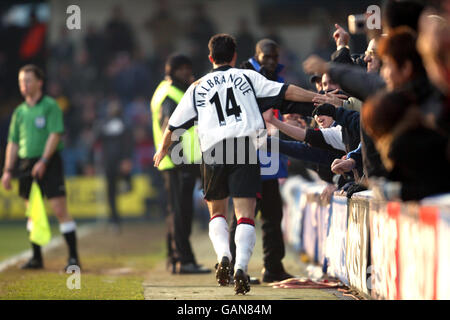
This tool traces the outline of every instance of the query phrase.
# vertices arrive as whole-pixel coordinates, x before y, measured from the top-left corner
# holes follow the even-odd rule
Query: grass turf
[[[81,288],[69,290],[66,283],[71,275],[63,272],[67,257],[67,250],[64,244],[59,248],[44,256],[44,270],[33,271],[29,270],[25,271],[13,266],[0,274],[0,299],[26,299],[101,300],[140,300],[144,298],[142,283],[155,264],[164,259],[165,255],[164,237],[165,227],[160,224],[156,225],[147,223],[130,223],[125,225],[121,234],[115,234],[106,228],[100,228],[82,239],[79,239],[78,243],[82,267],[80,280]]]
[[[29,236],[24,223],[14,223],[0,224],[0,262],[12,256],[20,253],[31,248],[29,240]],[[59,228],[57,224],[53,223],[51,226],[52,237],[59,235]]]
[[[142,277],[138,276],[116,276],[94,275],[90,274],[81,276],[81,285],[79,290],[75,289],[69,290],[66,284],[69,275],[63,273],[59,274],[44,272],[35,272],[24,275],[22,270],[0,275],[0,283],[2,283],[2,288],[0,288],[0,299],[5,300],[106,300],[139,300],[143,299]]]

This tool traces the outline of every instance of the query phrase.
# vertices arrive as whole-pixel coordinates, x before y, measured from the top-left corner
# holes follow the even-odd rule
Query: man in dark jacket
[[[280,167],[277,173],[271,176],[262,176],[262,191],[258,200],[256,211],[261,210],[261,215],[263,236],[264,268],[262,272],[263,282],[271,282],[280,281],[293,277],[285,271],[282,263],[285,253],[284,241],[281,228],[281,223],[283,212],[282,200],[279,188],[278,178],[287,178],[287,157],[280,154]],[[269,39],[263,39],[257,43],[256,48],[255,56],[251,58],[242,64],[240,68],[251,69],[263,74],[267,79],[284,83],[284,79],[278,75],[284,67],[278,63],[279,59],[279,47],[277,43]],[[232,226],[230,230],[230,248],[233,254],[235,251],[234,236],[236,225],[236,219],[234,215]]]
[[[118,101],[112,100],[107,107],[107,119],[101,124],[99,129],[98,138],[102,145],[103,156],[103,160],[107,185],[107,195],[110,212],[110,219],[115,231],[120,231],[120,217],[118,213],[116,202],[118,177],[126,178],[128,181],[132,166],[132,146],[133,148],[131,133],[121,116],[121,108]]]
[[[420,19],[420,31],[417,42],[418,50],[423,60],[428,76],[430,80],[438,90],[433,94],[423,106],[424,111],[431,115],[431,120],[448,136],[450,136],[450,77],[449,50],[448,46],[450,35],[450,17],[448,12],[445,18],[438,16],[436,11],[426,11]]]

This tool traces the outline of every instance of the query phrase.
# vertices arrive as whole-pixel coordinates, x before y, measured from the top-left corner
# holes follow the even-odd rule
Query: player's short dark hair
[[[231,62],[236,51],[236,41],[234,37],[228,34],[217,34],[212,37],[208,43],[209,53],[215,63],[218,64],[228,63]]]
[[[28,64],[20,68],[19,73],[22,72],[33,72],[33,73],[37,79],[42,80],[44,80],[45,75],[43,70],[39,67],[33,64]]]
[[[185,65],[192,67],[192,63],[191,59],[187,56],[183,54],[176,53],[169,56],[169,57],[166,62],[165,67],[165,74],[171,77],[173,77],[174,74],[176,70]]]

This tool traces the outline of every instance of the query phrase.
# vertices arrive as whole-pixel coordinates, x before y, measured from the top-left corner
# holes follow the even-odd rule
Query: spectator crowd
[[[66,175],[93,175],[104,172],[102,158],[104,154],[101,138],[101,127],[108,118],[108,110],[112,108],[120,109],[123,122],[131,132],[131,137],[133,146],[132,173],[146,173],[155,174],[152,163],[154,148],[152,134],[152,121],[149,105],[151,96],[164,75],[164,65],[166,60],[176,49],[176,43],[187,43],[187,55],[192,58],[194,76],[198,77],[209,70],[210,66],[205,53],[200,51],[217,30],[214,20],[208,17],[206,10],[202,4],[193,4],[188,24],[175,17],[167,1],[158,1],[156,12],[146,20],[143,26],[147,33],[153,51],[150,55],[144,52],[124,6],[118,5],[112,8],[109,18],[104,26],[88,24],[87,30],[83,35],[82,44],[77,46],[71,37],[66,26],[62,26],[56,41],[49,45],[49,59],[47,65],[48,82],[46,84],[48,94],[56,99],[64,112],[66,131],[64,139],[65,147],[63,154]],[[240,23],[236,26],[236,36],[239,40],[240,60],[245,60],[253,53],[257,38],[251,32],[245,19],[241,19]],[[299,75],[292,71],[288,76],[293,79],[299,79]]]
[[[63,156],[65,175],[105,175],[112,222],[118,226],[120,219],[115,201],[118,175],[126,180],[126,191],[131,189],[131,174],[146,173],[161,195],[160,203],[167,202],[169,263],[174,273],[204,273],[212,271],[197,264],[193,255],[182,259],[182,246],[189,243],[193,193],[200,170],[173,163],[160,169],[166,173],[160,175],[153,165],[156,144],[163,139],[167,145],[170,130],[163,131],[172,118],[172,112],[179,117],[191,83],[212,69],[210,62],[222,73],[221,67],[247,69],[255,71],[267,79],[264,85],[277,84],[281,91],[279,99],[271,100],[270,94],[257,96],[251,81],[247,77],[269,132],[268,143],[279,147],[278,153],[271,149],[271,154],[279,157],[280,168],[272,175],[259,175],[259,165],[255,181],[238,177],[251,185],[262,183],[261,191],[255,194],[256,211],[232,223],[231,234],[237,233],[239,224],[254,225],[254,214],[261,211],[264,257],[263,282],[273,282],[291,278],[282,265],[284,246],[281,225],[283,206],[279,183],[290,176],[299,175],[310,181],[323,180],[322,200],[328,202],[336,191],[351,198],[354,193],[371,189],[379,200],[416,201],[431,196],[450,192],[450,1],[384,0],[381,12],[381,29],[365,30],[367,48],[364,53],[352,49],[352,35],[339,24],[334,24],[326,38],[320,37],[315,52],[302,62],[273,34],[258,40],[251,32],[245,19],[237,20],[235,36],[220,34],[211,38],[218,30],[202,4],[195,4],[187,26],[174,18],[165,0],[158,2],[158,9],[144,24],[149,33],[154,51],[150,58],[144,52],[122,6],[116,5],[102,30],[92,24],[88,26],[80,47],[73,43],[65,26],[60,29],[59,39],[48,48],[50,58],[47,65],[46,91],[63,111],[65,127]],[[216,61],[202,50],[217,37],[233,43],[233,60]],[[238,117],[241,111],[234,98],[227,100],[225,111]],[[221,126],[225,125],[220,104],[213,99]],[[176,54],[176,43],[187,43],[182,55]],[[217,228],[228,232],[226,218]],[[46,26],[36,24],[38,32],[42,35]],[[303,66],[303,76],[296,71],[296,64]],[[176,98],[169,94],[170,89],[179,90]],[[156,167],[160,162],[160,150],[155,157]],[[231,251],[236,251],[239,246],[230,243]],[[266,104],[274,102],[279,103],[266,109]],[[234,49],[235,39],[237,43],[237,62]],[[165,99],[158,100],[163,90]],[[331,41],[333,47],[330,51],[327,44]],[[189,137],[196,138],[194,129]],[[241,131],[232,138],[240,138]],[[246,196],[234,197],[248,200]]]
[[[312,75],[311,82],[315,83],[320,96],[313,99],[316,108],[312,111],[317,129],[313,130],[288,116],[286,122],[279,121],[270,113],[265,113],[265,119],[295,140],[304,141],[294,143],[280,140],[280,152],[317,165],[320,178],[328,183],[322,195],[326,200],[337,190],[351,196],[356,192],[372,189],[379,198],[387,200],[419,200],[428,196],[450,192],[450,146],[449,142],[450,122],[449,87],[449,27],[450,1],[442,1],[425,5],[416,1],[385,1],[382,12],[382,31],[368,35],[369,44],[364,54],[353,53],[349,45],[350,35],[338,24],[333,35],[336,45],[336,50],[327,61],[316,55],[311,56],[303,62],[304,71]]]
[[[338,189],[350,196],[355,192],[371,188],[386,199],[416,200],[432,194],[450,192],[449,156],[450,70],[449,30],[450,2],[446,0],[438,1],[407,1],[385,0],[382,9],[382,30],[367,31],[367,50],[363,53],[354,51],[350,45],[352,37],[343,27],[336,25],[334,32],[324,36],[321,32],[312,56],[302,62],[304,74],[300,74],[296,70],[301,63],[277,35],[266,36],[280,45],[279,62],[285,65],[282,74],[286,82],[297,84],[307,89],[315,89],[319,94],[309,106],[302,106],[301,111],[283,115],[282,122],[289,127],[288,132],[294,127],[294,135],[283,132],[280,142],[281,152],[289,156],[289,175],[300,174],[307,179],[313,179],[308,169],[315,170],[328,185],[323,194],[325,199]],[[180,41],[187,44],[188,54],[192,60],[194,77],[198,77],[209,70],[210,66],[203,49],[212,35],[219,31],[202,4],[195,4],[188,24],[183,23],[174,17],[166,1],[159,1],[157,11],[144,22],[155,52],[150,56],[144,53],[123,6],[115,5],[105,26],[90,24],[82,38],[82,46],[76,46],[65,27],[61,27],[58,40],[48,46],[49,56],[47,67],[46,92],[57,100],[64,113],[66,128],[63,156],[66,175],[94,175],[103,172],[102,127],[108,118],[108,110],[118,109],[125,126],[129,129],[132,146],[131,172],[156,174],[151,161],[155,150],[152,135],[152,122],[149,104],[150,98],[164,74],[164,64],[168,56],[176,50],[174,44]],[[254,55],[257,38],[251,31],[246,20],[242,17],[236,24],[238,66]],[[278,121],[268,116],[267,121],[279,127]],[[2,133],[7,126],[7,121],[2,121]],[[305,73],[311,75],[310,82],[305,80]]]

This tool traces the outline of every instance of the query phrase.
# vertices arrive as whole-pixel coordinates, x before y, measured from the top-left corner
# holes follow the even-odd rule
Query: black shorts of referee
[[[49,160],[46,166],[46,170],[42,178],[36,180],[38,183],[43,195],[49,199],[59,197],[66,196],[66,192],[64,178],[64,173],[62,159],[59,152],[55,152],[53,156]],[[32,183],[34,179],[31,174],[34,165],[38,162],[40,158],[31,158],[29,159],[19,159],[18,165],[19,193],[20,197],[28,200]]]

